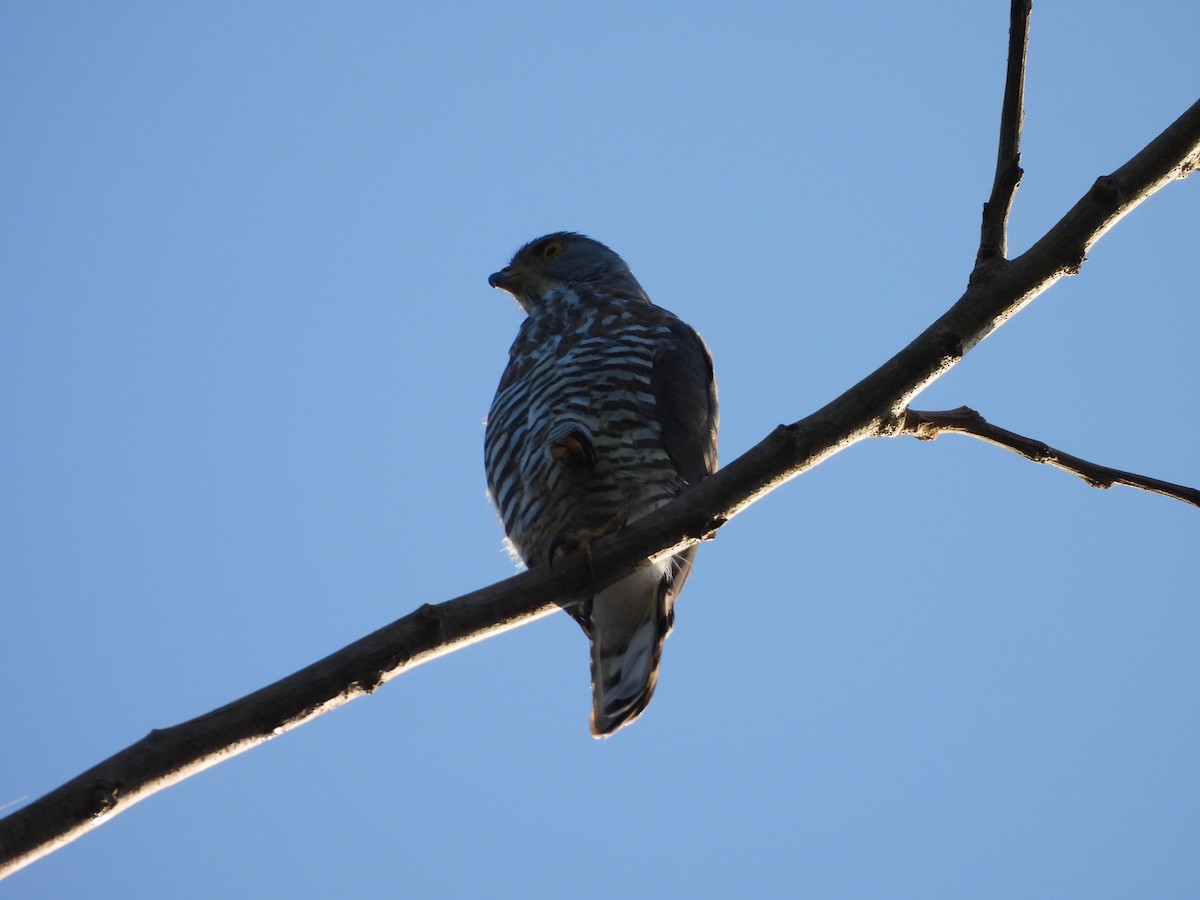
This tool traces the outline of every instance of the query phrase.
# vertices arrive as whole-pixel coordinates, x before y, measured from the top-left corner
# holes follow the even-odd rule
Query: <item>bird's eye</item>
[[[563,242],[559,240],[553,240],[545,243],[539,250],[539,257],[542,261],[546,261],[559,254],[564,248]]]

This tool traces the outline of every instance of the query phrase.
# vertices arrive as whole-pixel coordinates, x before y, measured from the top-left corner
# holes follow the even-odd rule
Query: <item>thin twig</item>
[[[931,411],[907,410],[903,419],[902,434],[908,434],[920,440],[932,440],[944,433],[964,434],[1010,450],[1034,462],[1051,465],[1077,476],[1093,487],[1104,489],[1120,484],[1170,497],[1200,507],[1200,490],[1096,464],[1053,448],[1040,441],[1017,434],[989,423],[976,410],[963,406],[953,410]]]
[[[1023,173],[1019,164],[1028,32],[1032,0],[1012,0],[1010,12],[1010,27],[1006,82],[1001,117],[996,168],[991,194],[983,209],[980,243],[975,263],[976,270],[988,263],[1005,260],[1007,256],[1007,227],[1014,196]]]

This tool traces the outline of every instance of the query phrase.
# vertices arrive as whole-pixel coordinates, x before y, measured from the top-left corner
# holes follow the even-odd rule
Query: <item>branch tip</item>
[[[1012,451],[1034,462],[1049,465],[1075,475],[1092,487],[1104,489],[1120,484],[1169,497],[1200,507],[1200,490],[1096,464],[1057,450],[1044,443],[995,426],[974,410],[964,406],[953,410],[935,411],[907,410],[903,418],[904,433],[921,440],[932,440],[942,433],[955,433],[970,436]]]
[[[1023,100],[1029,23],[1032,6],[1031,0],[1012,0],[1010,8],[1010,26],[1006,81],[1001,113],[996,168],[991,193],[983,208],[980,242],[975,263],[976,270],[990,262],[1007,259],[1007,228],[1014,197],[1023,174],[1020,162],[1020,136],[1023,119]]]

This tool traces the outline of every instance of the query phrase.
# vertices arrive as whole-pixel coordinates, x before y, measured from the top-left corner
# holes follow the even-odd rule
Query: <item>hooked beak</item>
[[[492,274],[488,277],[488,282],[490,286],[513,293],[518,279],[511,269],[511,267],[506,267],[500,271]]]

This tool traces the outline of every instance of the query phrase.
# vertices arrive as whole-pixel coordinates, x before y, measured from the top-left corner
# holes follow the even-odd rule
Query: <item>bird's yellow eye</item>
[[[548,260],[557,255],[564,249],[564,243],[560,240],[551,240],[542,245],[539,251],[539,256],[540,260],[544,261]]]

